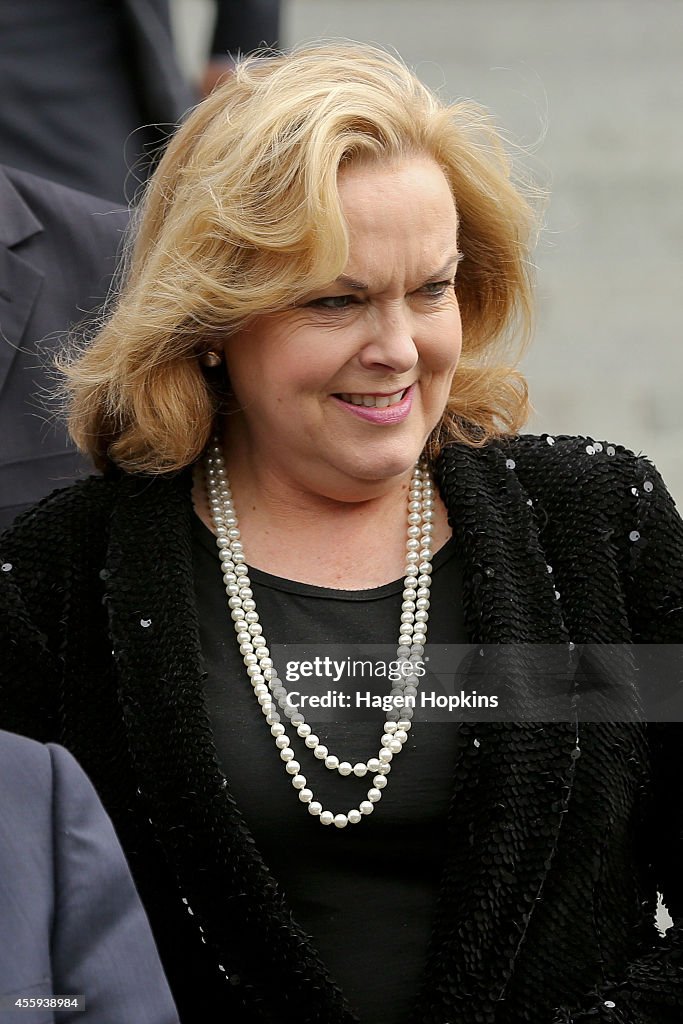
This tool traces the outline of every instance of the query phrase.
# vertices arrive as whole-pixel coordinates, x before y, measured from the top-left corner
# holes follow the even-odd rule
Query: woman
[[[291,708],[270,656],[272,643],[382,643],[416,665],[428,641],[438,644],[676,643],[683,634],[683,526],[657,473],[645,459],[585,439],[518,436],[528,408],[523,379],[506,365],[505,342],[523,338],[530,318],[529,245],[534,220],[484,114],[466,104],[445,107],[395,59],[371,47],[334,45],[238,66],[235,76],[197,108],[170,146],[147,192],[121,296],[88,350],[69,365],[72,434],[105,475],[53,496],[18,523],[2,545],[10,633],[3,723],[72,748],[94,779],[130,860],[183,1021],[466,1022],[636,1021],[678,1020],[683,1002],[674,931],[661,943],[653,922],[658,885],[674,915],[681,903],[679,805],[666,806],[665,772],[677,779],[679,747],[669,732],[612,724],[579,727],[521,722],[438,724],[390,712],[367,721],[329,723]]]

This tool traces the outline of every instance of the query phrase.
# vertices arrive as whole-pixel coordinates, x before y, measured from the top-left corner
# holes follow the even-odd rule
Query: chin
[[[415,450],[411,451],[410,447],[404,446],[402,450],[388,453],[383,453],[376,451],[367,452],[367,456],[360,456],[348,466],[348,474],[360,480],[388,480],[406,475],[412,471],[422,452],[422,447],[415,446]]]

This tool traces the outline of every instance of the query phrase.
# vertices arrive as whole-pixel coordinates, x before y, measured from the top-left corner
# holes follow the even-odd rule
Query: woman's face
[[[350,239],[349,261],[341,277],[282,312],[258,317],[224,344],[227,367],[239,411],[228,418],[230,451],[287,482],[312,488],[331,497],[341,495],[356,481],[385,481],[411,470],[444,410],[461,349],[461,321],[453,284],[458,259],[456,208],[441,168],[427,158],[412,158],[395,164],[351,167],[340,172],[339,190]]]

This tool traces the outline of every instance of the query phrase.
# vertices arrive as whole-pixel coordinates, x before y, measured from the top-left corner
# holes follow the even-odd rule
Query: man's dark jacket
[[[71,327],[99,308],[106,296],[128,218],[126,209],[26,173],[0,166],[0,528],[9,524],[15,515],[55,489],[92,470],[86,460],[78,456],[48,395],[55,385],[53,359]]]
[[[606,645],[605,671],[629,687],[629,644],[676,645],[683,639],[683,525],[657,472],[646,459],[587,438],[513,438],[477,450],[454,444],[441,455],[436,473],[463,563],[465,623],[470,640],[496,661],[498,649],[513,654],[500,681],[512,720],[487,724],[465,721],[459,729],[446,859],[427,970],[412,1019],[421,1024],[552,1024],[679,1024],[683,1017],[683,952],[679,926],[660,938],[654,920],[657,890],[676,921],[683,912],[683,733],[680,725],[514,721],[529,688],[522,655],[527,645],[555,645],[569,652]],[[89,771],[116,825],[146,907],[184,1024],[222,1019],[244,1023],[350,1024],[355,1019],[303,933],[289,915],[285,898],[255,848],[218,763],[205,705],[196,604],[192,577],[190,473],[172,476],[95,478],[52,497],[21,519],[1,542],[2,621],[6,624],[0,724],[67,745]],[[665,688],[682,677],[666,658],[640,686]]]

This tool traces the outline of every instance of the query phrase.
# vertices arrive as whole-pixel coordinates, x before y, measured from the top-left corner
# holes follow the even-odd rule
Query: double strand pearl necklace
[[[413,666],[423,658],[426,642],[431,574],[434,492],[426,463],[420,462],[415,466],[409,491],[405,574],[400,631],[397,650],[400,678],[390,691],[400,709],[388,711],[378,755],[353,765],[330,752],[313,732],[298,707],[289,701],[289,695],[274,667],[256,608],[237,519],[220,443],[214,436],[205,454],[206,491],[216,537],[227,596],[239,648],[255,695],[298,798],[323,825],[333,824],[340,829],[356,823],[372,813],[387,784],[392,759],[400,753],[410,731],[413,712],[408,696],[415,697],[419,681]],[[280,710],[314,757],[342,776],[374,774],[373,784],[357,808],[338,814],[324,808],[308,787],[280,714]]]

